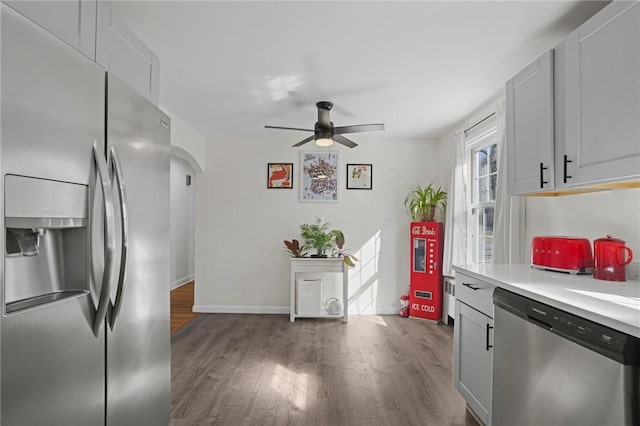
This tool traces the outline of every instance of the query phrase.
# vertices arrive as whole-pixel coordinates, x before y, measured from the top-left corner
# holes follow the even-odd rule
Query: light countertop
[[[594,279],[592,275],[573,275],[556,272],[534,269],[527,265],[486,265],[453,266],[456,271],[491,283],[497,286],[540,302],[631,335],[640,337],[640,281],[613,282]]]

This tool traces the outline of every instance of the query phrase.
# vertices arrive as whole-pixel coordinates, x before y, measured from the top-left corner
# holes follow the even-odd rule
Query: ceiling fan
[[[333,108],[333,103],[328,101],[321,101],[316,103],[318,111],[318,120],[315,124],[314,129],[308,129],[288,127],[272,126],[266,125],[265,128],[314,132],[313,135],[293,145],[293,147],[297,147],[314,140],[318,146],[329,146],[336,142],[353,149],[358,144],[341,135],[348,133],[364,132],[369,131],[384,130],[384,124],[369,124],[335,127],[329,116],[329,111]]]

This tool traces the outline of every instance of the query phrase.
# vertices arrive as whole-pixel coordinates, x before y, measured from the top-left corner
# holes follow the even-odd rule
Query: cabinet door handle
[[[482,287],[478,287],[473,285],[469,283],[462,283],[462,285],[467,287],[475,291],[479,290]]]
[[[542,162],[540,164],[540,188],[543,189],[545,184],[549,183],[547,182],[549,181],[545,181],[543,175],[543,171],[548,169],[546,166],[545,168]]]
[[[493,345],[490,345],[490,339],[489,334],[490,330],[494,328],[494,327],[487,323],[486,326],[486,351],[489,351],[492,347],[493,349]]]
[[[572,178],[572,176],[567,174],[568,170],[567,171],[568,167],[567,168],[568,163],[573,163],[571,162],[573,161],[568,159],[568,155],[565,154],[564,156],[563,173],[563,182],[566,183],[568,179]]]

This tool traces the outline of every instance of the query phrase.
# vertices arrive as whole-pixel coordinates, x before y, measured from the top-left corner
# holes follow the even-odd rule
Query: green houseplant
[[[405,199],[405,206],[414,221],[429,222],[434,221],[437,209],[446,209],[447,193],[440,188],[442,187],[435,188],[433,181],[423,188],[418,184],[409,192]]]
[[[327,248],[331,247],[331,241],[338,231],[328,229],[329,222],[321,223],[319,217],[314,224],[302,224],[300,227],[302,237],[303,237],[305,246],[314,248],[317,252],[310,257],[327,257],[326,252]]]
[[[284,248],[294,257],[298,258],[305,257],[311,248],[315,249],[316,254],[311,254],[311,257],[327,258],[327,249],[331,248],[331,257],[342,257],[344,262],[349,266],[355,266],[355,262],[359,259],[349,253],[343,248],[345,241],[344,233],[339,229],[329,230],[329,222],[323,223],[318,217],[315,223],[311,224],[304,224],[300,226],[301,234],[305,243],[301,245],[298,240],[294,239],[284,241]]]

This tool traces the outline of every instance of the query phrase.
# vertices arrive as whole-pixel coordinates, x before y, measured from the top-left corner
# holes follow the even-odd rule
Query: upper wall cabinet
[[[594,185],[637,180],[640,174],[640,2],[613,1],[566,38],[562,43],[529,66],[506,84],[507,110],[507,178],[509,194],[523,194],[556,190],[573,190]]]
[[[158,106],[159,100],[159,61],[157,56],[113,14],[109,2],[99,2],[97,14],[96,63],[98,63],[145,96]]]
[[[553,109],[553,51],[549,51],[506,83],[507,126],[507,156],[508,194],[521,194],[554,188],[554,132]]]
[[[592,183],[634,179],[640,176],[640,3],[616,1],[606,7],[571,34],[557,49],[557,112],[556,118],[560,124],[556,130],[556,168],[559,172],[557,185],[570,187]]]
[[[159,101],[159,59],[151,50],[112,13],[110,2],[93,0],[27,1],[2,1],[6,4],[81,52],[111,72],[157,105]]]
[[[68,0],[64,1],[2,1],[7,5],[80,51],[93,60],[95,60],[96,20],[96,0]]]

